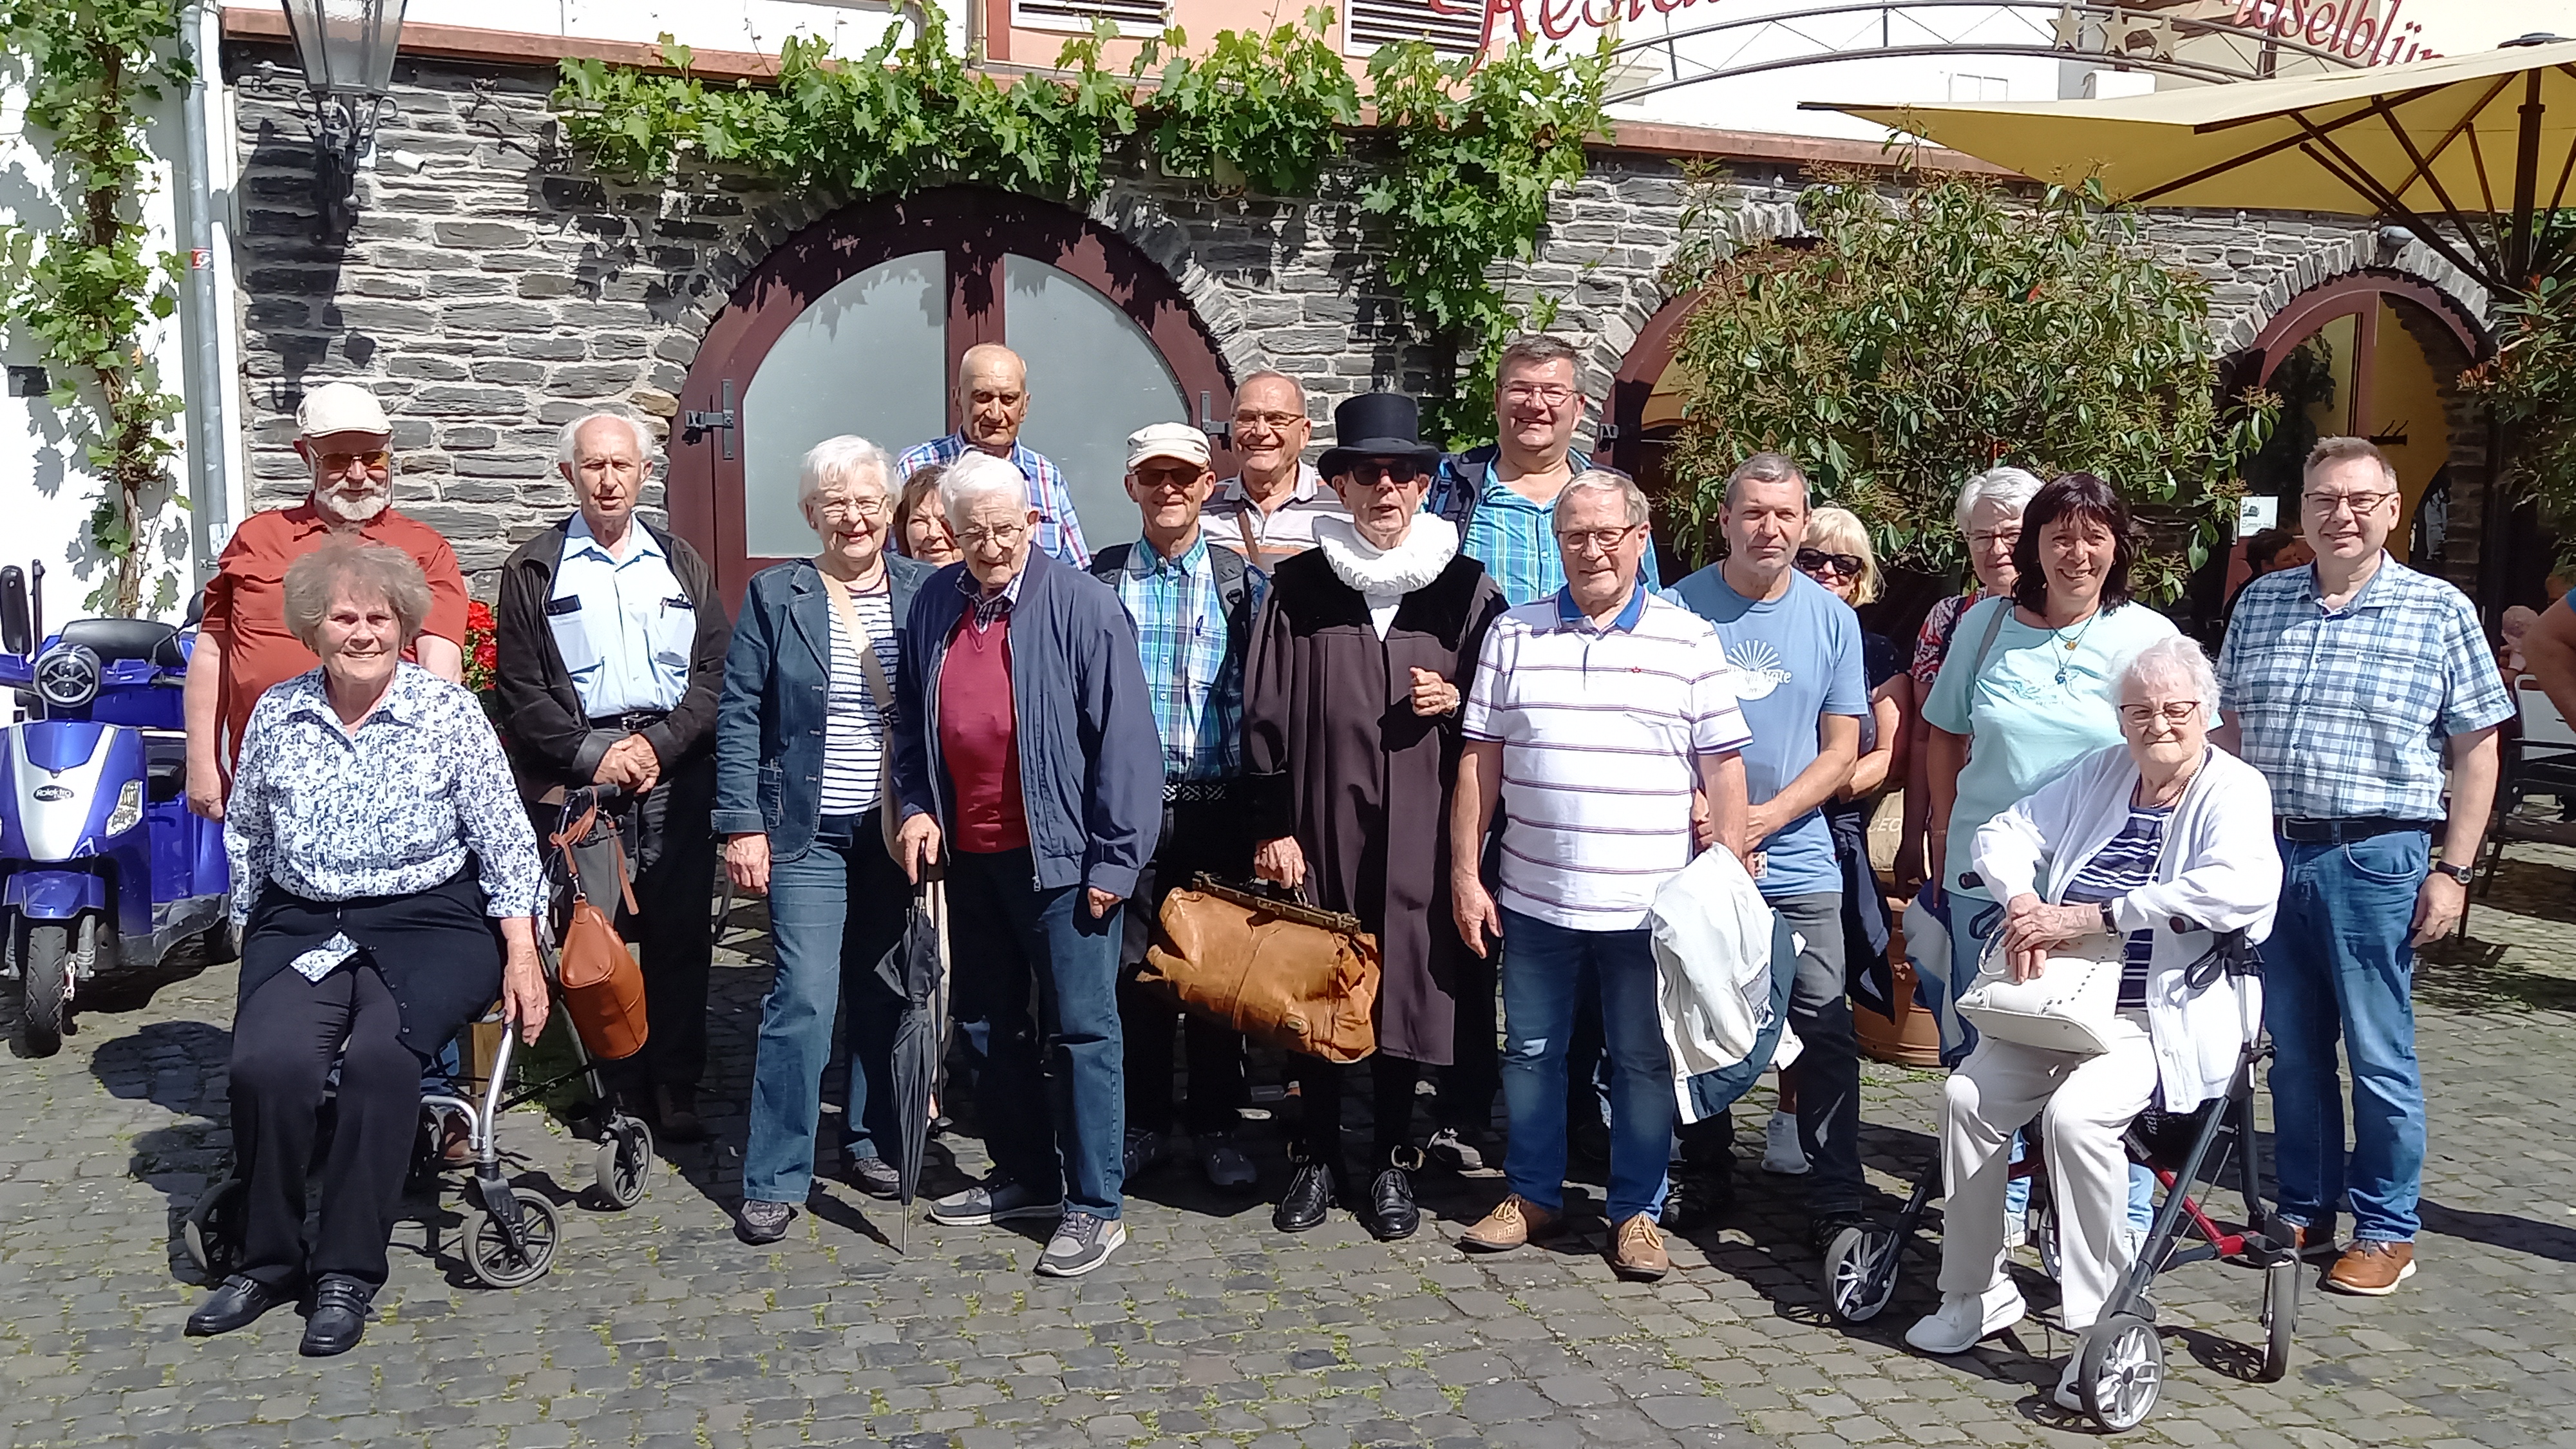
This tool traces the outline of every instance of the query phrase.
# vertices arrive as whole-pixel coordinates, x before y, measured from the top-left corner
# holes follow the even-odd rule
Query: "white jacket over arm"
[[[2211,745],[2170,818],[2151,882],[2108,903],[2122,933],[2153,930],[2147,1013],[2166,1109],[2183,1112],[2225,1092],[2260,1021],[2260,980],[2227,976],[2196,992],[2186,981],[2187,970],[2211,950],[2215,932],[2243,930],[2251,943],[2268,937],[2282,880],[2268,784],[2257,769]],[[2060,904],[2065,886],[2124,828],[2141,774],[2124,743],[2100,750],[1982,827],[1974,838],[1974,868],[2000,903],[2030,893]]]

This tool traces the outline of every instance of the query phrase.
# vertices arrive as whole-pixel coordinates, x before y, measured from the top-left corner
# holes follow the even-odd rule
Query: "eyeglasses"
[[[816,504],[817,515],[826,520],[871,520],[883,517],[891,510],[883,499],[825,499]]]
[[[2200,707],[2199,701],[2181,701],[2158,706],[2143,705],[2122,707],[2120,713],[2126,725],[2133,728],[2143,728],[2159,718],[2167,725],[2178,727],[2187,724]]]
[[[1813,549],[1800,549],[1795,554],[1792,561],[1799,570],[1811,574],[1824,572],[1830,569],[1843,578],[1859,578],[1867,562],[1862,556],[1848,553],[1830,553]]]
[[[2303,508],[2329,519],[2340,512],[2349,512],[2356,517],[2373,511],[2397,495],[2389,490],[2338,494],[2330,494],[2310,492],[2300,495]]]
[[[1612,552],[1634,534],[1639,525],[1630,525],[1617,528],[1560,531],[1557,536],[1562,548],[1579,554],[1588,548],[1604,553]]]
[[[1514,383],[1501,388],[1501,395],[1508,402],[1519,404],[1540,402],[1552,409],[1562,407],[1577,396],[1575,389],[1562,385],[1536,385],[1524,383]]]
[[[1309,421],[1304,414],[1284,412],[1237,412],[1232,419],[1238,429],[1260,427],[1274,432],[1283,431],[1297,424]]]
[[[2017,543],[2022,531],[2019,526],[2011,528],[1969,532],[1967,538],[1972,544],[1981,546],[1999,542],[2008,548]]]
[[[954,537],[960,544],[973,548],[982,548],[989,545],[1007,550],[1015,547],[1029,531],[1026,524],[1010,524],[988,529],[978,528],[966,528],[955,531]]]
[[[1424,475],[1420,466],[1411,459],[1388,460],[1382,459],[1368,459],[1351,464],[1347,475],[1360,486],[1376,486],[1383,482],[1401,486],[1411,484]]]
[[[375,449],[355,453],[325,452],[317,455],[319,468],[325,476],[345,474],[354,466],[362,465],[370,474],[389,470],[392,454],[390,449]]]

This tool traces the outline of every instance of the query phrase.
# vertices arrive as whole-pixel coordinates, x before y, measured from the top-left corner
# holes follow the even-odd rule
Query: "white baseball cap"
[[[362,433],[388,437],[393,430],[384,411],[373,393],[360,384],[344,381],[327,383],[307,393],[299,405],[296,415],[299,436],[316,437],[339,433]]]
[[[1132,470],[1147,459],[1172,458],[1206,467],[1212,459],[1207,435],[1200,429],[1184,423],[1159,423],[1146,426],[1130,434],[1128,440],[1127,467]]]

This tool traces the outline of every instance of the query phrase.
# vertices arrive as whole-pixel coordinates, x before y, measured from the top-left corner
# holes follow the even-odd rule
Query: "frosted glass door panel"
[[[1144,331],[1118,307],[1084,281],[1035,259],[1010,254],[1004,260],[1006,342],[1027,361],[1032,406],[1021,436],[1026,445],[1052,459],[1063,469],[1087,543],[1094,549],[1138,536],[1137,510],[1123,490],[1126,436],[1149,423],[1196,421],[1173,374]]]
[[[890,260],[842,281],[806,308],[785,330],[763,358],[741,401],[746,553],[752,559],[811,555],[820,543],[797,509],[798,472],[803,453],[825,438],[854,432],[894,453],[946,432],[947,308],[944,252],[926,251]]]

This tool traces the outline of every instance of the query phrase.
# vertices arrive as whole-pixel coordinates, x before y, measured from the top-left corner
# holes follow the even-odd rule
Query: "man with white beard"
[[[222,820],[235,754],[252,708],[266,688],[318,667],[319,660],[288,630],[283,609],[283,580],[289,563],[345,534],[398,548],[421,566],[433,600],[425,627],[408,656],[444,679],[461,682],[467,611],[467,593],[455,555],[439,532],[388,507],[392,469],[391,426],[373,393],[355,383],[333,382],[308,392],[298,409],[295,449],[311,470],[311,494],[295,506],[256,513],[238,527],[219,559],[218,574],[206,585],[203,612],[186,679],[187,793],[191,809],[207,819]]]

